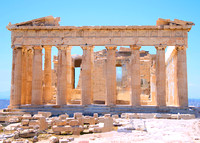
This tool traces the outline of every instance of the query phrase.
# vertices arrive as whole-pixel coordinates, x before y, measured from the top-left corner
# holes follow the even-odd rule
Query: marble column
[[[27,92],[27,47],[25,46],[23,46],[22,53],[22,86],[21,99],[21,103],[22,105],[26,104]]]
[[[58,49],[58,59],[57,80],[57,91],[58,91],[56,100],[56,104],[59,105],[65,105],[68,103],[66,102],[67,96],[67,50],[68,46],[67,46],[62,45],[57,47]]]
[[[49,46],[44,46],[45,52],[44,70],[44,85],[43,92],[44,90],[43,95],[43,100],[44,104],[46,104],[50,101],[52,100],[52,90],[51,92],[52,84],[52,76],[51,61],[51,48],[53,47]]]
[[[132,45],[131,47],[130,45],[131,51],[131,90],[130,105],[133,106],[138,106],[142,105],[140,103],[141,85],[140,70],[140,50],[141,46],[137,45]]]
[[[66,101],[67,103],[70,102],[71,98],[72,84],[72,63],[71,54],[71,50],[72,46],[68,46],[66,49],[66,54],[67,58],[66,56],[67,60],[67,94]]]
[[[158,45],[160,46],[156,46],[157,51],[156,56],[156,106],[166,106],[166,76],[165,59],[165,50],[166,46],[162,45]]]
[[[178,105],[178,106],[183,107],[187,107],[188,105],[188,93],[187,76],[187,70],[186,53],[186,47],[182,46],[176,46],[177,54],[177,93],[178,99],[177,97]]]
[[[81,105],[90,105],[93,101],[93,97],[92,80],[93,66],[94,62],[93,53],[93,48],[95,48],[91,45],[81,45],[81,47],[83,50],[82,61],[81,66],[82,68],[81,75],[82,73],[81,78],[82,76],[81,83],[82,81],[81,85],[82,87],[81,94]]]
[[[11,48],[13,49],[12,62],[12,68],[11,83],[10,98],[10,106],[13,106],[14,102],[14,90],[15,84],[14,80],[15,76],[14,77],[16,65],[16,60],[17,50],[15,48]]]
[[[11,105],[16,106],[17,106],[21,105],[21,101],[22,85],[22,46],[18,46],[20,47],[14,47],[16,48],[15,63],[14,78],[14,91],[13,102],[12,100],[13,104]]]
[[[42,66],[42,47],[40,46],[34,46],[33,49],[34,49],[33,60],[33,70],[32,75],[33,73],[32,80],[32,100],[31,104],[34,105],[41,105],[43,103],[42,98],[42,79],[43,75]]]
[[[32,48],[29,48],[27,51],[27,94],[26,98],[27,96],[26,100],[26,104],[31,104],[32,94],[32,72],[33,66],[32,68],[33,64],[33,52]]]
[[[117,95],[116,90],[116,59],[115,55],[117,46],[113,45],[106,45],[107,53],[106,70],[106,94],[105,105],[109,105],[108,106],[112,105],[116,105],[116,93]]]

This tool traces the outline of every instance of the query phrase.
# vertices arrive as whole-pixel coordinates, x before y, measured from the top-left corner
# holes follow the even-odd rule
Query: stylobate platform
[[[26,112],[33,114],[35,114],[39,111],[51,112],[53,116],[54,116],[67,113],[68,114],[71,116],[76,112],[80,112],[84,114],[85,115],[93,115],[93,113],[98,113],[99,115],[108,114],[119,114],[119,115],[123,113],[163,113],[178,114],[176,113],[185,114],[195,114],[195,108],[193,107],[172,107],[166,106],[168,107],[147,106],[141,106],[139,107],[124,105],[109,106],[103,105],[66,105],[62,106],[54,105],[44,105],[38,106],[28,105],[24,105],[16,108],[8,109],[5,111],[11,112],[15,111]]]

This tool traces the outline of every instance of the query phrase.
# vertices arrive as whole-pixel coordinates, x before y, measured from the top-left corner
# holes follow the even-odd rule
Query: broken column
[[[111,45],[106,45],[107,53],[106,70],[106,94],[105,105],[116,105],[116,59],[115,54],[117,46]]]

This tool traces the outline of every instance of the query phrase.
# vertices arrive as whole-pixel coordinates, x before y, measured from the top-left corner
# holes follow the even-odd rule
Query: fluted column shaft
[[[140,103],[141,85],[140,70],[140,50],[141,46],[135,45],[131,46],[130,45],[131,51],[131,92],[130,105],[133,106],[138,106],[142,105]]]
[[[165,59],[165,50],[166,46],[157,46],[156,49],[157,49],[156,60],[156,105],[159,106],[166,106],[166,76]]]
[[[14,105],[14,98],[15,100],[14,95],[14,90],[15,84],[14,80],[15,76],[14,77],[15,73],[16,69],[15,71],[16,67],[16,59],[17,51],[14,47],[13,49],[12,62],[12,71],[11,80],[11,84],[10,99],[10,106]]]
[[[26,104],[27,92],[27,47],[23,46],[22,53],[22,86],[21,99],[21,103],[22,105]]]
[[[16,47],[16,53],[15,57],[16,55],[15,60],[16,60],[15,63],[14,78],[14,91],[13,102],[12,100],[13,104],[11,105],[16,106],[17,106],[21,105],[21,101],[22,85],[22,47]]]
[[[67,96],[67,48],[69,48],[69,46],[62,46],[64,45],[56,47],[58,48],[58,62],[57,79],[57,87],[58,91],[56,100],[56,104],[59,105],[65,105],[68,103],[66,102]]]
[[[81,105],[90,105],[93,101],[93,97],[92,82],[92,78],[93,64],[94,60],[93,62],[93,49],[94,47],[90,45],[81,45],[82,50],[83,48],[82,65],[82,71],[81,76],[82,78],[81,83],[82,81],[81,87],[82,85],[81,98]]]
[[[42,70],[42,48],[40,46],[36,46],[34,47],[33,62],[33,73],[31,74],[33,74],[32,78],[33,76],[32,85],[32,105],[41,105],[43,103],[42,98],[42,79],[43,75]]]
[[[106,70],[106,96],[105,105],[116,105],[116,59],[115,54],[117,46],[111,45],[106,45],[107,53]]]
[[[33,63],[33,51],[32,49],[28,49],[27,52],[27,94],[26,98],[27,96],[26,100],[26,104],[31,104],[32,94],[32,77],[33,73],[32,75]]]
[[[44,104],[47,104],[51,99],[52,101],[52,94],[51,90],[52,86],[52,77],[51,62],[51,46],[44,46],[45,52],[44,71],[44,82],[43,97],[44,101],[43,99]]]
[[[67,93],[66,102],[69,102],[71,99],[72,83],[72,65],[71,52],[71,48],[73,47],[69,46],[68,46],[66,50],[67,60]]]
[[[186,48],[183,46],[176,46],[177,54],[177,89],[178,101],[177,99],[178,103],[178,106],[183,107],[187,107],[188,105],[188,94],[187,77],[187,70],[186,53]]]

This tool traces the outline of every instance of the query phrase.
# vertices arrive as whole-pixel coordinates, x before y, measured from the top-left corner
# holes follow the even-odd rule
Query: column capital
[[[14,45],[13,44],[12,49],[22,49],[23,47],[24,46],[20,45],[16,44],[18,45]]]
[[[40,45],[36,45],[32,47],[34,50],[42,50],[42,46]]]
[[[43,48],[46,49],[51,49],[53,47],[48,45],[43,45]]]
[[[176,45],[175,47],[177,51],[180,50],[186,50],[187,48],[183,45]]]
[[[108,50],[116,50],[117,46],[115,45],[109,44],[104,46],[106,47],[105,48]]]
[[[160,45],[155,45],[155,48],[158,50],[165,50],[167,46],[166,44],[158,44]]]
[[[93,45],[87,44],[83,44],[79,46],[84,50],[91,50],[95,47]]]
[[[58,50],[71,50],[72,46],[66,45],[57,45],[56,48],[57,46]]]
[[[142,45],[136,44],[134,45],[132,45],[130,46],[131,50],[140,50],[141,46]]]

